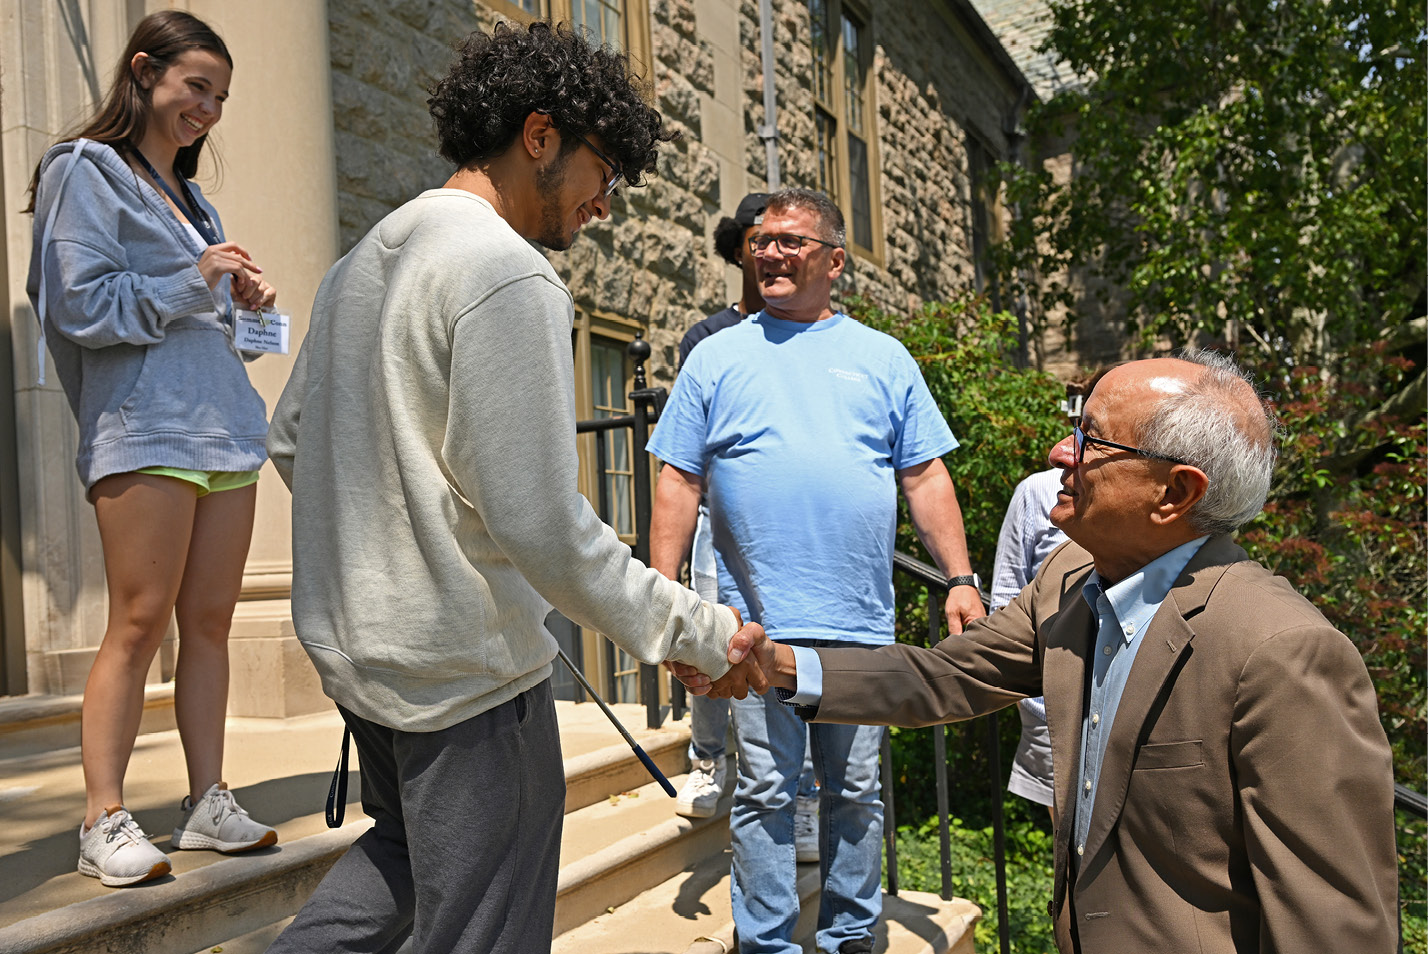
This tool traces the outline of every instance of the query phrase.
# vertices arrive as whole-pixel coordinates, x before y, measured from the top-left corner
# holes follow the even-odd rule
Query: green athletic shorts
[[[198,489],[198,496],[241,488],[256,483],[259,478],[259,472],[197,471],[171,467],[158,466],[139,469],[138,473],[173,477],[194,484]]]

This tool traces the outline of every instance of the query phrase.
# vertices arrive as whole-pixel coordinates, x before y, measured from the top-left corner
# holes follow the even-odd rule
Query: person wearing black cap
[[[747,239],[762,218],[768,196],[764,193],[751,193],[741,200],[733,218],[724,217],[715,228],[714,244],[717,254],[730,264],[741,268],[743,276],[740,300],[724,309],[705,318],[692,326],[680,342],[679,350],[681,367],[696,344],[713,334],[738,323],[748,316],[761,310],[765,304],[759,290],[751,256],[747,255]]]

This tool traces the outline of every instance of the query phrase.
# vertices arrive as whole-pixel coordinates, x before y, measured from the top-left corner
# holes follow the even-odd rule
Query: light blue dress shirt
[[[1098,618],[1098,633],[1093,653],[1090,698],[1082,729],[1082,759],[1078,771],[1076,804],[1072,805],[1073,843],[1076,859],[1083,854],[1094,803],[1096,786],[1113,721],[1143,634],[1191,558],[1209,538],[1207,534],[1171,550],[1119,582],[1105,589],[1094,569],[1083,587],[1083,597]],[[788,705],[818,706],[822,697],[822,667],[817,651],[809,647],[791,646],[796,663],[798,688],[791,694],[781,690],[780,697]]]
[[[1082,727],[1081,761],[1077,781],[1072,843],[1077,860],[1084,854],[1101,768],[1114,719],[1143,634],[1164,601],[1178,576],[1209,536],[1201,537],[1173,549],[1110,587],[1104,587],[1097,572],[1093,570],[1082,589],[1082,595],[1098,619],[1098,632],[1091,662],[1090,696]]]

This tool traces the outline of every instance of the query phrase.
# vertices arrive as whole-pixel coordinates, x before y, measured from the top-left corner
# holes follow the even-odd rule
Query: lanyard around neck
[[[183,199],[179,197],[151,164],[136,147],[131,145],[130,149],[148,174],[167,195],[204,239],[208,246],[220,244],[220,239],[211,219],[198,204],[183,177],[177,177],[184,195]]]

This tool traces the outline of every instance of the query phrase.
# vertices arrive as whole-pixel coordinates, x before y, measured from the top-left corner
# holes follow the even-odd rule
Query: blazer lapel
[[[1203,609],[1212,590],[1230,564],[1244,558],[1244,552],[1223,535],[1207,540],[1182,572],[1143,635],[1112,725],[1098,783],[1083,863],[1084,871],[1104,846],[1122,811],[1138,746],[1152,707],[1167,689],[1167,683],[1185,656],[1196,633],[1186,621]],[[1062,773],[1057,773],[1057,794],[1061,795]]]
[[[1122,810],[1139,738],[1150,711],[1192,640],[1194,633],[1169,599],[1161,606],[1143,636],[1114,717],[1097,787],[1083,862],[1083,872],[1100,851]]]

